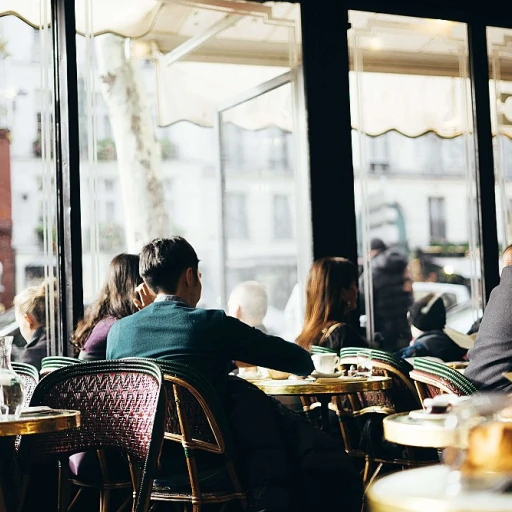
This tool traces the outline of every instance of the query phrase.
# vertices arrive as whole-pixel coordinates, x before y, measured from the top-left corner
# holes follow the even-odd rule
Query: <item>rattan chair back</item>
[[[75,364],[53,371],[40,381],[32,397],[31,406],[46,405],[53,408],[79,410],[81,414],[81,428],[33,436],[24,436],[20,444],[19,459],[21,472],[28,477],[37,463],[52,459],[59,460],[63,468],[67,467],[67,460],[70,454],[105,448],[112,448],[125,452],[133,463],[140,468],[134,489],[135,497],[134,511],[140,512],[148,510],[150,484],[155,473],[163,439],[164,419],[166,400],[163,390],[161,369],[155,364],[147,361],[97,361]],[[59,491],[59,510],[66,510],[67,494]],[[63,489],[65,481],[60,481],[59,490]]]
[[[41,361],[41,370],[40,372],[41,378],[54,370],[68,366],[82,363],[83,361],[76,358],[63,356],[46,356]]]
[[[445,393],[460,396],[470,395],[478,391],[473,383],[458,371],[445,364],[441,363],[425,358],[414,358],[414,370],[410,372],[410,377],[414,382],[421,400]]]
[[[359,394],[362,409],[370,407],[376,408],[381,407],[387,410],[397,412],[407,412],[417,408],[421,405],[417,391],[412,381],[409,376],[412,367],[408,362],[401,359],[388,352],[376,349],[348,347],[340,350],[340,364],[346,369],[353,365],[357,365],[357,354],[362,354],[371,357],[373,370],[374,375],[388,376],[392,379],[393,385],[391,389],[383,391],[369,392],[364,392]]]
[[[393,380],[393,386],[388,390],[359,392],[347,397],[336,397],[336,402],[342,435],[349,455],[364,456],[365,462],[363,480],[367,486],[375,479],[384,466],[398,468],[415,467],[432,463],[432,454],[417,453],[416,449],[404,447],[400,454],[398,449],[389,455],[381,449],[379,438],[382,439],[381,422],[385,416],[398,412],[407,412],[421,407],[420,399],[413,382],[409,376],[409,371],[413,368],[410,364],[388,352],[376,349],[347,347],[340,351],[340,364],[346,369],[357,364],[357,355],[361,354],[371,357],[374,375],[388,376]],[[368,439],[368,431],[363,438],[363,429],[368,428],[368,421],[373,422],[372,431],[374,439]],[[353,449],[356,445],[360,449]],[[363,439],[367,441],[362,443]]]
[[[177,490],[167,486],[163,488],[154,488],[150,499],[157,501],[189,502],[194,506],[194,510],[199,510],[202,505],[210,503],[223,503],[236,500],[245,508],[246,498],[238,479],[234,461],[234,450],[227,418],[215,391],[207,380],[190,366],[177,362],[158,360],[164,376],[164,384],[167,396],[166,425],[164,437],[167,443],[181,443],[186,461],[190,489],[188,493],[182,489]],[[230,481],[229,489],[222,489],[206,492],[201,491],[199,462],[197,456],[201,450],[219,456],[219,469],[225,472]]]
[[[311,354],[322,354],[326,353],[328,354],[332,353],[336,353],[336,351],[328,347],[325,347],[317,345],[311,345],[310,350]]]

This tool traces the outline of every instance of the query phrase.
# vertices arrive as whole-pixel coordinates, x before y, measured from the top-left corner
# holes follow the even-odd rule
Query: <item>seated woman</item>
[[[126,317],[138,311],[136,292],[137,287],[143,283],[142,279],[139,274],[139,255],[121,253],[114,257],[109,266],[105,282],[96,301],[89,306],[84,317],[78,324],[74,335],[73,344],[80,350],[78,358],[84,360],[106,360],[106,342],[108,333],[113,324],[119,319]]]
[[[22,291],[14,298],[15,316],[22,336],[27,342],[19,357],[20,361],[31,364],[39,370],[41,369],[41,360],[48,355],[47,347],[48,341],[48,336],[46,322],[46,308],[47,300],[50,300],[50,286],[56,291],[53,295],[54,303],[55,308],[57,295],[55,280],[45,280],[41,285],[29,287]]]
[[[367,347],[367,343],[346,320],[347,315],[357,308],[358,280],[358,268],[346,258],[338,257],[327,257],[316,260],[313,264],[309,272],[306,284],[306,304],[304,325],[302,331],[297,338],[296,343],[309,351],[312,345],[317,345],[329,348],[338,353],[342,347]]]
[[[466,356],[467,350],[471,345],[472,339],[468,336],[446,328],[446,310],[441,295],[429,294],[414,303],[409,313],[409,317],[413,339],[409,346],[403,348],[395,354],[403,358],[431,356],[446,362],[463,360]]]

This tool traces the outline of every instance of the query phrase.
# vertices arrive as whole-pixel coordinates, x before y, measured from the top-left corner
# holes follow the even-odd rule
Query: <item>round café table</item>
[[[329,410],[328,406],[332,396],[336,395],[367,391],[374,391],[388,389],[392,387],[392,378],[383,376],[373,376],[368,378],[341,377],[337,378],[321,378],[314,380],[304,379],[290,380],[292,379],[276,380],[267,379],[261,380],[251,380],[252,383],[268,395],[275,396],[316,396],[321,406],[322,428],[326,431],[330,431]]]
[[[17,510],[17,505],[19,489],[19,483],[18,472],[15,461],[15,439],[17,435],[30,435],[62,431],[80,426],[80,412],[73,410],[55,410],[31,413],[25,413],[19,418],[9,416],[0,418],[0,512],[8,512]]]
[[[444,448],[454,443],[454,438],[455,434],[454,430],[445,427],[444,421],[425,419],[418,419],[410,417],[408,412],[390,415],[385,417],[383,421],[384,436],[386,440],[403,445],[428,448]]]
[[[450,485],[453,476],[446,465],[438,465],[402,471],[381,478],[368,487],[366,494],[368,512],[510,512],[512,508],[512,493],[503,493],[488,491],[461,491],[457,493],[451,492]]]

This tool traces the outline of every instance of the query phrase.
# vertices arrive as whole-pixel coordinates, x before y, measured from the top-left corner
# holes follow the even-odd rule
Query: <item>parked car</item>
[[[481,318],[483,314],[481,307],[476,312],[471,302],[467,302],[455,306],[449,309],[446,316],[447,326],[459,332],[468,333],[477,319]]]
[[[470,302],[471,298],[469,289],[463,285],[445,283],[429,282],[413,282],[413,288],[414,300],[416,301],[421,299],[430,293],[441,294],[447,311],[453,307],[462,304]]]

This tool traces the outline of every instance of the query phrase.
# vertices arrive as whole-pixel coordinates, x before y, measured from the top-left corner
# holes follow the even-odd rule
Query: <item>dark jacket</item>
[[[84,360],[106,360],[106,349],[108,332],[109,332],[112,326],[117,320],[115,317],[107,317],[98,322],[90,333],[81,350],[79,355],[79,359]]]
[[[339,440],[316,427],[300,415],[291,411],[274,399],[266,395],[253,385],[237,377],[230,377],[227,384],[229,398],[226,409],[236,448],[242,478],[248,485],[251,491],[251,510],[287,511],[300,512],[321,511],[360,512],[363,490],[361,476]]]
[[[464,373],[465,377],[469,378],[479,390],[495,390],[512,391],[512,383],[501,374],[512,371],[512,317],[510,313],[512,302],[512,267],[505,267],[502,272],[500,284],[492,290],[477,336],[475,344],[468,352],[469,364]]]
[[[387,249],[372,257],[371,264],[372,271],[373,297],[374,329],[375,333],[380,333],[382,340],[382,350],[394,351],[407,345],[411,338],[411,334],[407,316],[409,309],[413,302],[413,293],[404,291],[404,273],[408,263],[406,257],[392,249]]]
[[[331,331],[325,331],[328,333],[317,345],[332,349],[338,354],[343,347],[356,347],[367,348],[368,346],[366,342],[350,324],[340,323]]]
[[[299,346],[275,336],[270,336],[227,315],[222,310],[207,310],[199,308],[193,308],[177,297],[169,296],[169,300],[159,300],[130,316],[119,320],[111,327],[107,340],[107,359],[118,359],[128,357],[146,357],[175,360],[188,364],[201,373],[219,390],[223,387],[227,378],[228,368],[232,361],[241,361],[252,365],[265,367],[301,375],[309,375],[314,369],[310,354]]]
[[[423,333],[415,339],[413,344],[401,349],[396,355],[403,358],[416,357],[422,357],[427,356],[436,357],[446,362],[455,361],[460,361],[465,357],[467,350],[460,347],[448,336],[442,330],[431,330]]]
[[[41,360],[48,355],[47,341],[47,333],[45,327],[39,327],[35,332],[30,340],[20,354],[19,359],[22,362],[30,364],[34,366],[39,370],[41,369]]]

